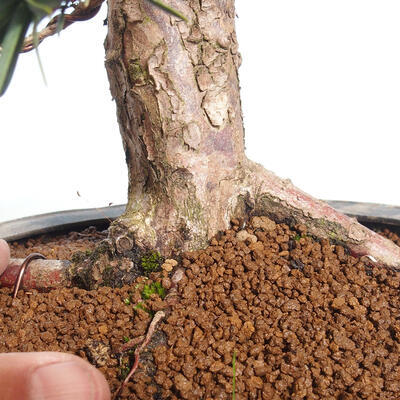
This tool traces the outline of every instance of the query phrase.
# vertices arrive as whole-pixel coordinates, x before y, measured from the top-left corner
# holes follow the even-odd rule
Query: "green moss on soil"
[[[148,275],[153,272],[155,272],[159,270],[161,266],[163,260],[159,252],[157,251],[153,251],[155,252],[150,252],[142,256],[140,263],[141,266],[145,274]]]
[[[149,285],[145,284],[142,293],[142,298],[145,300],[150,299],[151,295],[155,294],[159,295],[161,299],[164,299],[166,295],[166,291],[164,287],[162,286],[160,282],[154,282]]]

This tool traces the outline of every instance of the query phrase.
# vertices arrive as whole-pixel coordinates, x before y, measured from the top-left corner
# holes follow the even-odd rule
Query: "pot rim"
[[[125,210],[126,204],[119,204],[106,207],[81,209],[60,211],[48,213],[25,217],[0,223],[0,238],[9,241],[23,239],[42,234],[59,232],[69,230],[84,228],[91,225],[97,226],[101,226],[111,222],[121,215]],[[326,202],[335,209],[349,216],[357,219],[360,223],[367,224],[371,224],[390,225],[396,227],[400,227],[400,206],[396,206],[373,203],[346,201],[328,200]]]
[[[97,208],[93,208],[69,210],[53,212],[25,217],[0,223],[0,238],[9,241],[23,239],[42,234],[51,233],[84,228],[91,225],[98,226],[106,225],[114,220],[124,212],[126,204]]]

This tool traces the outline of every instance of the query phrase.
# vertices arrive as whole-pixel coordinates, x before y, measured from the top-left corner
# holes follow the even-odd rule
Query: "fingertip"
[[[10,259],[10,249],[6,241],[2,239],[0,239],[0,275],[3,273],[9,263]]]
[[[12,353],[0,354],[0,384],[2,400],[14,400],[18,398],[23,398],[27,400],[48,400],[52,399],[65,400],[110,400],[111,396],[109,388],[105,378],[96,368],[79,357],[70,354],[53,352],[40,352],[36,353]]]
[[[28,380],[29,395],[28,399],[41,399],[45,400],[49,399],[76,400],[109,400],[110,396],[110,392],[106,381],[104,377],[98,370],[88,363],[77,357],[75,359],[39,366],[32,371]]]

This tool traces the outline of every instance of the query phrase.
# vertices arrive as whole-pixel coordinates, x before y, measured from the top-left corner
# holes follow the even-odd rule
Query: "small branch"
[[[147,333],[145,338],[141,345],[136,348],[135,353],[135,360],[131,370],[117,391],[113,397],[113,400],[116,400],[122,391],[126,384],[127,384],[139,365],[139,360],[140,354],[145,347],[147,346],[150,341],[155,330],[156,326],[161,319],[165,317],[165,313],[162,311],[158,311],[151,322]]]
[[[64,14],[64,20],[63,24],[62,29],[64,29],[71,25],[75,22],[84,21],[88,20],[94,17],[99,11],[104,0],[91,0],[89,6],[87,6],[83,3],[79,3],[71,14]],[[45,39],[57,33],[59,20],[61,18],[61,14],[51,19],[45,28],[37,34],[37,43],[39,44]],[[33,35],[29,35],[25,40],[21,52],[29,52],[35,48],[35,43]]]
[[[77,5],[72,13],[63,15],[64,20],[62,24],[61,31],[76,22],[85,21],[90,19],[96,16],[101,7],[102,3],[106,0],[91,0],[87,6],[85,2],[81,2]],[[61,17],[61,13],[50,20],[46,27],[42,31],[37,34],[37,38],[32,35],[28,36],[25,40],[21,52],[28,52],[32,50],[36,47],[35,44],[40,44],[45,39],[59,32],[59,22]],[[186,17],[178,11],[158,0],[148,0],[153,4],[178,17],[183,20],[187,21]]]

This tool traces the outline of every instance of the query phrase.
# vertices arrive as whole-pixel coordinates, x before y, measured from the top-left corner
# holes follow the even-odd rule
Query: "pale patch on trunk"
[[[205,111],[209,119],[212,126],[218,128],[222,128],[227,120],[228,118],[228,111],[229,107],[228,94],[222,90],[221,92],[214,92],[209,90],[205,96],[202,105],[202,107]]]

